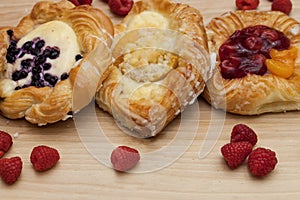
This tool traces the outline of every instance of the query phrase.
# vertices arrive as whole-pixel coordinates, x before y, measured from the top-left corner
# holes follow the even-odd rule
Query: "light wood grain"
[[[8,157],[18,155],[22,157],[24,164],[22,174],[18,182],[10,187],[0,181],[0,199],[7,199],[103,199],[154,199],[158,200],[167,199],[250,199],[300,199],[300,127],[299,123],[300,112],[292,112],[248,117],[226,114],[226,118],[221,130],[221,134],[210,154],[203,159],[199,159],[198,154],[208,128],[215,122],[211,121],[212,109],[199,97],[197,104],[200,110],[200,115],[195,117],[195,123],[199,125],[196,136],[191,145],[183,155],[175,162],[169,166],[154,172],[137,174],[131,173],[117,173],[110,168],[105,166],[95,159],[87,150],[81,141],[76,129],[76,125],[72,119],[43,127],[37,127],[22,120],[9,120],[0,116],[0,129],[13,134],[17,132],[19,136],[14,139],[14,145],[6,155]],[[226,166],[220,154],[220,147],[229,141],[229,135],[233,125],[238,123],[246,123],[256,131],[259,137],[258,146],[268,147],[276,151],[279,161],[275,171],[263,179],[257,179],[250,176],[246,164],[233,171]],[[172,140],[180,123],[180,118],[176,119],[161,135],[156,138],[147,140],[138,140],[122,133],[109,115],[96,108],[97,118],[110,142],[115,145],[122,144],[132,145],[138,148],[142,154],[154,151],[169,144]],[[38,173],[33,170],[29,158],[30,153],[33,147],[42,144],[53,146],[60,151],[61,159],[55,168],[44,173]],[[15,25],[22,16],[29,12],[32,6],[38,0],[0,0],[0,25]],[[185,2],[199,9],[203,14],[205,23],[214,17],[226,11],[235,9],[235,0],[186,0]],[[122,19],[110,13],[108,6],[100,0],[94,0],[93,5],[100,8],[112,18],[115,24]],[[300,21],[300,1],[293,0],[294,7],[291,16]],[[261,0],[259,10],[270,10],[271,4],[268,0]]]

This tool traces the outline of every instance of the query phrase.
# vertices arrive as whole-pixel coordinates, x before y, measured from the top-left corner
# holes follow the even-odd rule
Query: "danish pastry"
[[[96,94],[96,102],[102,109],[112,114],[118,125],[125,131],[133,136],[145,138],[154,136],[164,129],[178,114],[182,112],[187,105],[192,103],[204,89],[205,81],[209,78],[210,72],[207,41],[201,13],[196,9],[185,4],[172,2],[165,0],[145,0],[136,2],[130,12],[121,23],[115,26],[115,36],[112,53],[115,60],[113,64],[108,68],[107,76],[103,76]]]
[[[67,119],[72,116],[73,111],[79,111],[84,105],[74,108],[72,98],[74,88],[75,80],[84,60],[95,47],[103,42],[107,42],[107,46],[111,44],[110,39],[114,33],[113,25],[110,19],[100,10],[91,6],[75,6],[67,0],[63,0],[59,2],[42,1],[35,4],[32,9],[30,14],[22,18],[17,27],[0,27],[0,110],[5,117],[13,119],[24,118],[34,124],[43,125]],[[91,85],[86,80],[86,84],[82,86],[87,88]],[[97,80],[89,80],[97,86]]]
[[[223,109],[229,112],[244,115],[254,115],[271,112],[282,112],[300,109],[300,23],[294,19],[280,12],[272,11],[236,11],[232,12],[228,12],[219,17],[213,18],[206,28],[210,53],[216,56],[216,63],[212,77],[208,80],[206,88],[202,95],[212,105],[216,108]]]

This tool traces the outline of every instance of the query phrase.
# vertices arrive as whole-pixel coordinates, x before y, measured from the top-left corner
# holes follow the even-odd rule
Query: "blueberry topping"
[[[33,62],[33,60],[28,58],[29,59],[22,60],[21,63],[21,68],[28,69],[32,66]]]
[[[21,86],[17,86],[16,88],[15,86],[15,90],[18,90],[22,88]]]
[[[39,66],[34,66],[36,67],[32,67],[32,74],[38,74],[42,72],[42,68]]]
[[[33,74],[32,77],[32,81],[36,81],[41,79],[41,75],[39,74]]]
[[[13,30],[9,29],[8,31],[7,29],[7,33],[11,38],[13,35]]]
[[[10,43],[10,45],[16,47],[17,46],[17,42],[15,40],[11,40]]]
[[[32,50],[33,42],[32,41],[28,41],[24,43],[22,47],[22,49],[26,51],[30,51],[31,48]]]
[[[77,54],[75,57],[76,62],[77,61],[83,58],[80,54]]]
[[[28,75],[29,74],[25,71],[22,70],[18,71],[13,72],[12,77],[12,78],[14,81],[18,81],[19,80],[27,77]]]
[[[35,44],[35,48],[42,49],[43,46],[44,48],[45,42],[44,40],[40,40]]]
[[[20,53],[20,49],[16,48],[16,46],[10,45],[9,46],[7,50],[7,54],[9,54],[15,56]]]
[[[51,50],[49,47],[45,47],[47,48],[43,51],[43,55],[46,57],[49,57]]]
[[[18,58],[22,58],[25,54],[24,50],[23,52],[22,50],[18,56]]]
[[[51,68],[51,64],[49,63],[44,63],[43,66],[44,71],[45,70],[49,70]]]
[[[43,80],[39,79],[37,80],[33,80],[31,83],[32,86],[39,87],[44,87],[45,85]]]
[[[10,54],[7,54],[6,57],[7,62],[12,64],[13,63],[16,61],[16,57]]]
[[[60,52],[59,48],[55,47],[53,47],[50,52],[49,57],[51,59],[55,59],[59,57]]]
[[[23,70],[21,70],[20,75],[20,79],[26,78],[28,76],[28,72],[27,72]]]
[[[43,55],[39,55],[41,56],[36,57],[35,61],[35,65],[40,65],[45,63],[46,61],[46,57]]]
[[[28,54],[32,56],[30,58],[26,57],[20,63],[21,70],[16,70],[12,75],[12,80],[17,81],[26,78],[30,73],[31,77],[31,83],[16,87],[15,90],[17,90],[31,86],[39,87],[43,87],[48,86],[54,87],[59,80],[64,80],[68,78],[70,74],[66,73],[61,74],[60,78],[57,76],[49,73],[45,73],[45,71],[50,70],[52,66],[51,63],[47,62],[47,58],[52,59],[52,60],[58,58],[60,54],[60,50],[59,47],[53,46],[46,46],[45,40],[37,37],[29,41],[25,42],[20,49],[17,46],[17,41],[10,39],[10,43],[7,49],[7,54],[6,56],[7,62],[13,64],[19,58],[21,58]],[[7,33],[8,35],[12,36],[13,34],[12,30],[8,30]],[[79,61],[82,57],[79,53],[76,57]]]
[[[30,48],[29,53],[32,55],[37,56],[41,53],[41,49],[35,48]]]
[[[13,72],[12,76],[12,80],[17,81],[21,78],[19,78],[20,76],[20,71],[16,71],[14,72]]]
[[[62,80],[64,80],[68,78],[69,76],[69,74],[67,73],[63,73],[60,78]]]
[[[54,75],[52,75],[48,73],[44,74],[44,77],[47,82],[51,85],[53,86],[57,83],[58,79],[58,77]]]

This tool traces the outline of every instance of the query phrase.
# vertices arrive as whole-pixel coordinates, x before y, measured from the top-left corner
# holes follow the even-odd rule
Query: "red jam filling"
[[[267,67],[264,60],[271,58],[270,54],[270,50],[273,48],[277,50],[287,50],[290,46],[290,40],[281,32],[272,28],[262,25],[255,25],[257,26],[252,26],[239,30],[235,31],[219,48],[220,64],[221,73],[223,78],[226,79],[242,78],[248,74],[264,75],[267,71]]]

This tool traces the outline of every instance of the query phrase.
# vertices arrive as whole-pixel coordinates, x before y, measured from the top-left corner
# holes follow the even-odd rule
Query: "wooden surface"
[[[146,173],[117,173],[94,158],[81,141],[73,119],[43,127],[37,127],[22,120],[9,120],[0,116],[0,129],[18,135],[14,140],[14,145],[6,155],[8,157],[17,155],[22,157],[24,164],[22,174],[18,181],[10,187],[0,181],[0,199],[122,199],[132,200],[137,199],[215,199],[300,199],[300,127],[299,122],[300,112],[293,112],[247,117],[229,114],[225,116],[224,127],[221,122],[211,120],[212,113],[211,108],[199,97],[197,104],[201,113],[195,117],[193,122],[198,126],[196,135],[192,143],[178,160],[162,169]],[[249,174],[246,164],[233,171],[226,166],[220,154],[220,147],[229,141],[229,135],[233,125],[238,123],[246,123],[257,132],[259,139],[257,146],[269,147],[277,153],[279,162],[275,171],[263,179],[254,178]],[[175,120],[159,137],[149,140],[141,140],[133,138],[122,133],[109,115],[96,108],[98,120],[109,141],[114,145],[124,144],[133,146],[141,150],[143,163],[143,155],[158,150],[162,147],[168,145],[172,140],[180,122],[180,118]],[[42,144],[53,146],[60,151],[61,159],[55,168],[44,173],[36,173],[32,168],[29,158],[30,153],[33,147]],[[38,0],[0,0],[0,25],[15,25],[22,16],[29,12],[32,6]],[[202,13],[206,24],[212,18],[226,11],[235,9],[234,0],[189,0],[184,1],[199,9]],[[221,129],[220,136],[212,150],[205,158],[199,159],[200,145],[205,141],[205,135],[209,127],[217,124]],[[99,0],[94,0],[94,6],[102,8],[116,23],[121,19],[110,13],[107,5]],[[300,21],[300,1],[293,0],[294,6],[291,16]],[[269,10],[272,4],[267,0],[261,0],[259,10]],[[191,134],[187,128],[186,135]]]

